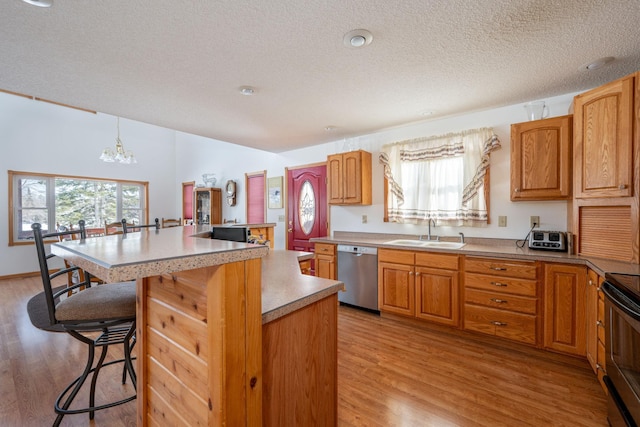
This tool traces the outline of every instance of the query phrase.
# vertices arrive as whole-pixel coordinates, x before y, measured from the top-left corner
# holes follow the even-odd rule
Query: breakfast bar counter
[[[302,275],[297,260],[311,254],[289,251],[269,251],[269,247],[209,239],[206,226],[186,226],[51,244],[52,252],[106,281],[137,280],[137,413],[139,426],[156,425],[289,425],[302,422],[308,425],[335,425],[337,412],[337,292],[344,288],[341,282]]]

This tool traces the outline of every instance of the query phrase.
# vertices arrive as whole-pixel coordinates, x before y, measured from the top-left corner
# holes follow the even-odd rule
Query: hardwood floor
[[[339,311],[339,397],[338,426],[607,426],[605,397],[594,375],[585,361],[441,328],[420,328],[342,306]],[[29,298],[41,290],[39,278],[0,280],[0,424],[4,426],[47,426],[54,421],[53,402],[58,394],[83,366],[86,355],[84,346],[65,334],[55,334],[34,329],[26,313],[26,304]],[[86,414],[65,416],[62,426],[134,426],[136,405],[132,402],[115,408],[97,412],[94,421],[90,423]],[[129,385],[122,388],[118,381],[111,381],[99,388],[101,397],[127,392]],[[105,372],[107,380],[119,376],[119,372]]]

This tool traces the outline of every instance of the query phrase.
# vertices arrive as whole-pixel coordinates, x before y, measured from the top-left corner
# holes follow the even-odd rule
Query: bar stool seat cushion
[[[56,317],[58,321],[64,322],[106,320],[131,317],[135,317],[136,313],[136,290],[135,281],[99,285],[86,289],[60,301],[56,307]]]

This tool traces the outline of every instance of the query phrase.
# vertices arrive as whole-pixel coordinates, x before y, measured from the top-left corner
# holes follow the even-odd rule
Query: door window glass
[[[302,231],[307,235],[311,233],[315,222],[316,200],[314,191],[310,181],[306,180],[302,185],[300,191],[298,211]]]

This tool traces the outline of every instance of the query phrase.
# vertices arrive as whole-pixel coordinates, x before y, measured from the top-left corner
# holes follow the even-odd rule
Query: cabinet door
[[[378,262],[378,302],[380,311],[383,311],[410,316],[414,316],[415,312],[415,284],[414,267],[408,265]]]
[[[458,271],[453,271],[420,267],[416,267],[415,279],[416,287],[416,317],[438,323],[453,326],[459,325],[459,288]]]
[[[581,266],[547,263],[545,267],[544,338],[544,347],[570,354],[584,356],[586,352],[585,310],[586,300],[586,282],[587,278],[586,267]]]
[[[572,116],[563,116],[547,119],[514,124],[511,127],[511,200],[564,200],[569,199],[571,191],[571,148],[573,143],[572,136]]]
[[[634,75],[615,81],[575,97],[574,129],[575,133],[575,183],[574,190],[576,198],[607,197],[625,197],[633,195],[632,153],[633,99]]]
[[[211,191],[211,213],[210,211],[211,224],[222,224],[222,203],[221,188],[212,188]]]
[[[586,302],[586,310],[585,314],[586,318],[586,356],[593,370],[597,374],[598,329],[597,325],[598,315],[598,277],[594,270],[589,269],[587,273]]]
[[[362,203],[362,178],[363,174],[362,153],[358,151],[354,152],[348,152],[343,154],[343,175],[342,179],[343,191],[343,203],[348,204],[358,204]]]
[[[317,277],[335,280],[336,278],[336,271],[335,256],[331,255],[324,255],[316,253],[315,256],[315,273]]]
[[[329,155],[327,159],[328,179],[328,194],[329,204],[341,204],[343,201],[343,169],[342,154]]]

